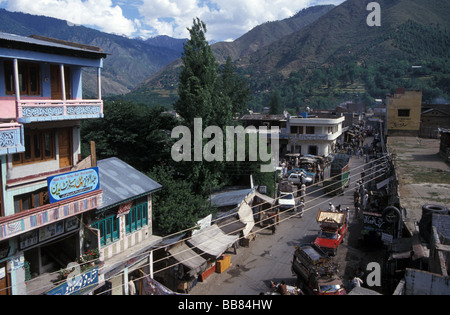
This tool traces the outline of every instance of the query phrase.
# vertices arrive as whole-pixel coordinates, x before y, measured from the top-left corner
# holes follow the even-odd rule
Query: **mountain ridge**
[[[235,65],[239,72],[248,78],[255,100],[252,105],[264,106],[270,94],[276,89],[284,89],[290,99],[285,103],[295,107],[316,97],[315,105],[342,101],[343,97],[362,97],[366,102],[371,98],[382,98],[398,85],[418,89],[425,88],[424,97],[428,98],[448,94],[447,82],[448,56],[450,22],[450,1],[428,0],[377,0],[381,7],[381,26],[370,27],[367,23],[367,18],[371,12],[367,10],[367,4],[372,1],[347,0],[300,29],[275,40],[246,55],[238,55],[234,57]],[[139,99],[152,98],[159,102],[176,100],[176,80],[182,64],[177,60],[153,75],[129,95],[133,96],[140,95]],[[302,88],[297,85],[286,87],[291,76],[303,85],[307,85],[306,91],[301,91],[302,98],[294,96]],[[421,78],[409,70],[412,63],[424,64]],[[215,51],[216,45],[211,46],[219,62],[226,54]],[[392,77],[385,77],[383,72],[387,73],[396,67]],[[316,83],[310,84],[313,78]]]
[[[210,46],[218,63],[224,63],[227,57],[230,57],[233,61],[250,56],[254,52],[273,43],[277,40],[306,26],[315,21],[335,7],[334,5],[318,5],[304,9],[300,11],[292,17],[279,21],[267,22],[254,28],[234,41],[232,42],[219,42]],[[177,92],[176,87],[181,69],[182,63],[181,59],[177,59],[145,80],[127,96],[138,102],[143,102],[147,99],[156,98],[155,103],[161,103],[170,106],[177,97]]]
[[[23,36],[38,35],[100,47],[105,53],[111,54],[105,59],[102,80],[103,92],[104,96],[128,93],[149,76],[181,56],[182,46],[175,38],[172,44],[164,37],[165,45],[157,37],[146,41],[105,33],[83,26],[73,24],[66,21],[48,17],[28,14],[19,12],[11,12],[0,8],[0,31]],[[95,81],[96,74],[91,71],[85,71],[84,90],[85,94],[95,95],[95,90],[90,88]]]

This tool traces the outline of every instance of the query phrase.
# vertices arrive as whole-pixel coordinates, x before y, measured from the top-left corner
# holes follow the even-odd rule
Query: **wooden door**
[[[9,295],[10,291],[9,286],[9,276],[8,276],[6,263],[1,263],[3,264],[0,264],[1,273],[3,278],[0,278],[0,296]]]
[[[50,73],[51,85],[51,99],[54,100],[62,100],[63,98],[61,85],[61,73],[60,66],[58,65],[53,65],[52,64]],[[71,98],[70,87],[71,86],[70,81],[70,68],[66,67],[64,67],[65,86],[66,92],[66,99],[70,99]]]
[[[63,129],[59,129],[58,134],[59,132],[58,143],[59,141],[58,147],[59,145],[59,160],[60,168],[63,168],[72,166],[72,147],[71,149],[72,141],[72,128],[67,128]]]

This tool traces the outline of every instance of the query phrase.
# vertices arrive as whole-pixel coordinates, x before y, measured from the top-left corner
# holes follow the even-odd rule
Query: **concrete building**
[[[404,135],[413,136],[419,136],[421,121],[422,95],[422,91],[406,91],[405,89],[399,88],[394,95],[387,96],[386,105],[387,108],[386,113],[386,134],[389,136],[400,136]]]
[[[39,280],[49,274],[55,276],[61,267],[83,255],[84,247],[82,236],[85,230],[82,220],[83,214],[102,204],[102,190],[98,188],[98,169],[81,167],[80,124],[82,119],[103,118],[103,102],[101,98],[101,71],[106,54],[99,48],[40,37],[24,37],[0,32],[0,129],[1,147],[0,236],[0,293],[13,295],[38,294],[50,290],[54,287]],[[82,68],[94,68],[98,73],[97,99],[83,99],[82,88]]]
[[[54,295],[87,294],[107,283],[112,283],[111,289],[118,294],[128,293],[128,276],[136,269],[152,274],[152,247],[160,240],[152,234],[152,196],[161,186],[120,160],[114,158],[97,162],[95,158],[95,147],[91,146],[91,158],[81,160],[80,124],[82,120],[103,118],[103,105],[101,89],[101,70],[107,54],[99,48],[42,37],[24,37],[0,32],[0,179],[1,183],[0,198],[0,295]],[[97,71],[97,99],[84,99],[82,85],[84,67]]]
[[[289,135],[289,142],[287,146],[287,152],[293,154],[298,153],[304,155],[308,155],[328,156],[334,152],[335,147],[337,140],[343,133],[343,123],[345,120],[345,116],[328,115],[322,114],[320,115],[301,117],[288,117],[286,129],[282,129],[281,133]]]

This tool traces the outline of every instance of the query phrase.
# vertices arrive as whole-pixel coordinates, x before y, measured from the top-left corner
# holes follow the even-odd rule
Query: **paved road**
[[[270,281],[279,281],[283,280],[288,284],[294,284],[296,279],[291,272],[291,263],[295,245],[314,241],[319,229],[316,219],[319,209],[327,209],[330,197],[323,195],[319,187],[313,187],[307,189],[306,208],[303,218],[293,218],[283,221],[277,227],[276,232],[273,236],[269,230],[260,231],[255,239],[248,248],[239,247],[237,255],[231,255],[232,266],[226,271],[220,274],[215,273],[202,283],[198,283],[191,291],[190,295],[256,295],[262,292],[268,292]],[[353,190],[355,183],[360,177],[361,166],[364,161],[355,157],[350,162],[350,173],[351,177],[350,188],[341,196],[331,198],[334,205],[340,205],[344,207],[350,207],[352,214],[353,206]],[[282,220],[293,214],[289,213],[282,216]]]

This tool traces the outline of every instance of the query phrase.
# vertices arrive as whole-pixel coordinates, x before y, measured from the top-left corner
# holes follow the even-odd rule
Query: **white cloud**
[[[217,40],[225,40],[236,39],[258,25],[268,21],[272,21],[284,19],[292,16],[301,10],[309,6],[322,3],[340,3],[345,0],[210,0],[206,1],[190,0],[143,0],[143,2],[139,7],[139,12],[143,16],[144,22],[147,26],[154,29],[157,34],[163,34],[175,37],[189,37],[186,28],[191,27],[194,18],[198,17],[206,23],[208,31],[207,38]]]
[[[129,36],[133,34],[136,30],[134,23],[130,20],[124,17],[121,7],[113,4],[111,0],[21,0],[16,0],[12,1],[7,1],[6,9],[10,11],[18,11],[38,15],[43,15],[68,21],[76,24],[85,25],[92,25],[105,32]]]
[[[321,4],[340,4],[345,0],[0,0],[0,5],[11,11],[19,11],[32,14],[49,16],[70,21],[75,24],[88,25],[105,32],[129,36],[136,36],[147,37],[159,35],[166,35],[178,38],[185,38],[189,36],[187,29],[191,27],[194,19],[198,17],[206,23],[208,31],[206,35],[209,40],[223,41],[236,39],[258,25],[266,22],[284,19],[292,16],[299,11],[309,6]]]

